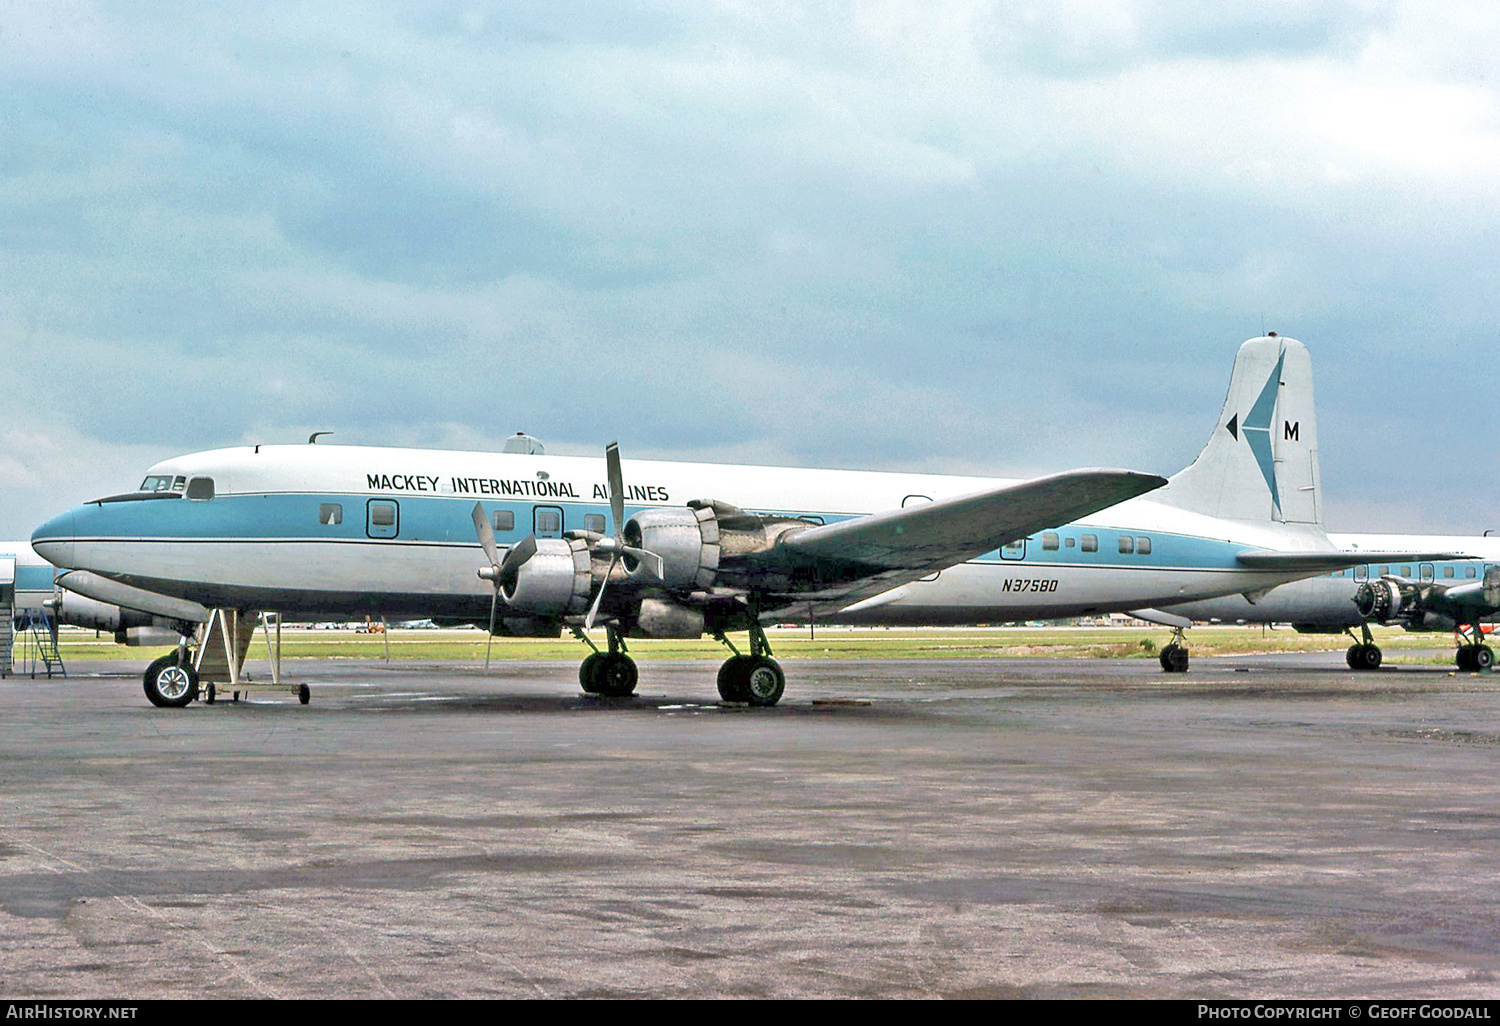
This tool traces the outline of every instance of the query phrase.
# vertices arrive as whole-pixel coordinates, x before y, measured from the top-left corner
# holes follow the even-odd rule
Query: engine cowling
[[[713,500],[693,500],[684,508],[664,508],[642,511],[628,520],[622,533],[626,544],[653,552],[663,557],[663,578],[659,583],[668,590],[681,592],[709,589],[717,585],[736,587],[744,583],[737,579],[737,569],[745,558],[772,549],[786,534],[807,529],[815,525],[807,520],[784,516],[753,514]],[[632,578],[644,584],[654,580],[638,561],[626,557],[626,568]]]
[[[519,566],[506,572],[499,581],[501,594],[508,610],[532,616],[553,617],[583,613],[587,610],[591,598],[593,581],[588,543],[582,539],[543,538],[536,540],[536,551]]]
[[[662,586],[672,590],[706,589],[712,586],[719,568],[721,535],[715,512],[710,505],[696,508],[665,508],[646,510],[631,517],[624,526],[623,536],[627,545],[647,550],[661,556],[663,563]],[[627,556],[625,562],[627,573],[639,580],[650,573],[643,564]]]

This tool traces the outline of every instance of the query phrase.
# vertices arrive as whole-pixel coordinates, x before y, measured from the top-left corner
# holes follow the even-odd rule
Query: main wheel
[[[143,677],[143,684],[146,697],[157,707],[184,707],[198,697],[198,676],[191,664],[179,664],[177,653],[162,657],[150,664]]]
[[[717,685],[722,701],[741,703],[749,701],[748,669],[753,657],[737,655],[725,661],[718,672]]]
[[[1476,670],[1488,670],[1494,665],[1495,657],[1493,649],[1486,645],[1476,645],[1474,651],[1473,662]]]
[[[1160,652],[1159,661],[1164,672],[1171,673],[1185,673],[1189,667],[1189,655],[1186,648],[1174,642],[1164,647]]]
[[[586,657],[579,667],[579,678],[582,689],[587,693],[592,694],[601,693],[598,678],[601,665],[606,656],[602,653],[595,652]]]
[[[1456,650],[1455,657],[1455,663],[1458,669],[1462,671],[1469,671],[1477,669],[1474,662],[1474,646],[1468,645],[1462,645]]]
[[[1378,669],[1382,662],[1382,650],[1376,644],[1360,645],[1362,650],[1360,658],[1362,664],[1359,668],[1372,671]]]
[[[750,705],[758,707],[770,707],[776,705],[784,692],[785,686],[785,675],[778,663],[769,657],[753,657],[743,676],[745,692]]]
[[[1346,663],[1351,670],[1359,670],[1362,659],[1361,654],[1362,645],[1357,643],[1350,646],[1346,653]]]
[[[628,697],[633,694],[638,680],[638,671],[634,661],[622,653],[613,653],[602,656],[594,677],[599,694],[609,697]]]

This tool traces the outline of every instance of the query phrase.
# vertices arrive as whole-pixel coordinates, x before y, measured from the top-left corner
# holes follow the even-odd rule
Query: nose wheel
[[[180,650],[158,658],[149,665],[143,676],[143,687],[146,698],[155,706],[176,708],[185,707],[197,698],[199,681],[197,672],[186,658],[186,654]]]

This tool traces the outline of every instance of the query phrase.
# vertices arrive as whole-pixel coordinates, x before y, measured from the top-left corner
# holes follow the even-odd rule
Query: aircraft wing
[[[761,592],[761,608],[823,616],[993,550],[1045,528],[1062,525],[1162,486],[1165,478],[1130,471],[1086,469],[1043,477],[980,492],[874,514],[792,533],[750,562],[767,578]]]
[[[884,569],[915,569],[927,573],[968,560],[1047,527],[1056,527],[1164,485],[1167,479],[1152,475],[1120,470],[1080,470],[1039,478],[986,491],[873,514],[796,533],[781,543],[786,552],[796,557]]]
[[[1332,550],[1298,551],[1248,550],[1237,555],[1237,563],[1249,569],[1275,571],[1302,572],[1313,575],[1360,565],[1380,563],[1449,561],[1471,558],[1461,553],[1443,552],[1415,552]]]

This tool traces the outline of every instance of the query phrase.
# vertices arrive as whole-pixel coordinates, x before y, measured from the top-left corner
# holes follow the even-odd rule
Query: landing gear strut
[[[1185,673],[1189,668],[1189,654],[1186,646],[1183,628],[1178,627],[1174,629],[1173,640],[1163,647],[1159,655],[1159,660],[1163,671],[1167,673]]]
[[[579,669],[580,684],[586,693],[621,698],[633,696],[638,680],[638,670],[634,661],[628,656],[624,639],[614,625],[607,625],[608,652],[601,652],[579,627],[572,628],[574,635],[593,649],[593,653],[584,660]]]
[[[1360,626],[1362,633],[1362,639],[1354,639],[1353,631],[1346,628],[1346,631],[1355,642],[1346,652],[1346,662],[1350,669],[1357,671],[1373,671],[1380,667],[1382,660],[1382,651],[1375,643],[1368,622],[1362,622]]]
[[[775,706],[785,692],[785,674],[777,661],[773,659],[770,647],[758,620],[752,616],[749,627],[751,655],[741,655],[722,632],[715,633],[715,638],[736,654],[723,663],[718,673],[717,686],[722,699],[727,702],[746,703],[752,706],[765,707]]]
[[[1465,671],[1483,671],[1491,669],[1494,665],[1495,659],[1494,649],[1483,643],[1483,632],[1477,622],[1466,629],[1460,624],[1459,632],[1465,643],[1459,646],[1456,653],[1455,661],[1458,668]]]

